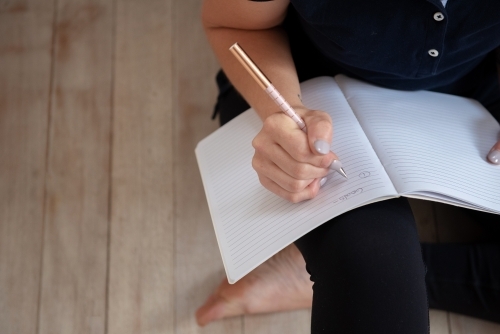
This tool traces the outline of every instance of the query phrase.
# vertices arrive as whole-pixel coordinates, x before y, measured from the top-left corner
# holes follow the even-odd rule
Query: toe
[[[199,326],[204,326],[211,322],[219,319],[224,317],[224,300],[217,295],[213,293],[206,301],[196,312],[196,319]]]

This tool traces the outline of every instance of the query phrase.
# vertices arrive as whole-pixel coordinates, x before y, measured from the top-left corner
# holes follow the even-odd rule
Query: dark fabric
[[[219,89],[219,93],[217,98],[217,102],[214,108],[212,119],[214,119],[219,113],[219,120],[221,125],[225,124],[238,115],[249,108],[251,107],[236,90],[229,81],[226,76],[222,70],[220,70],[216,77],[217,85]]]
[[[444,8],[440,0],[388,0],[380,1],[358,0],[345,1],[339,0],[291,0],[292,6],[290,13],[297,12],[295,16],[289,15],[297,21],[289,32],[290,39],[295,39],[294,33],[301,30],[310,42],[301,52],[308,54],[310,50],[310,44],[314,46],[313,53],[319,53],[325,58],[328,71],[350,74],[372,83],[391,88],[403,90],[436,90],[446,92],[450,89],[457,89],[456,84],[467,75],[475,79],[482,75],[473,71],[500,45],[500,2],[496,0],[450,0]],[[465,92],[475,89],[476,80],[460,81],[460,89]],[[440,11],[444,16],[443,21],[436,21],[433,15]],[[428,54],[431,49],[437,50],[440,54],[435,58]]]
[[[494,243],[460,244],[423,244],[422,247],[424,260],[429,270],[426,276],[426,281],[429,303],[429,307],[468,315],[500,323],[500,244],[498,240]]]
[[[222,70],[217,73],[217,84],[219,88],[219,93],[212,117],[213,120],[219,114],[219,121],[221,126],[251,107],[231,84]],[[474,90],[469,91],[462,94],[454,94],[461,96],[476,99],[485,106],[496,119],[500,122],[500,89],[498,83],[498,78],[495,72],[485,72],[483,78]],[[303,80],[302,81],[319,76],[328,75],[319,73],[312,67],[310,72],[304,69],[301,72]]]
[[[394,333],[417,334],[428,333],[429,321],[425,282],[425,270],[420,248],[416,226],[407,200],[401,198],[376,203],[350,211],[322,225],[295,242],[305,259],[307,269],[314,283],[311,327],[312,333]]]
[[[484,226],[485,242],[461,244],[422,244],[422,253],[412,212],[405,198],[400,198],[371,204],[348,212],[322,225],[295,242],[305,259],[307,268],[313,282],[312,333],[428,333],[428,307],[464,314],[500,323],[500,236],[497,216],[489,214],[478,215],[471,213],[473,217],[486,219],[476,222]],[[425,276],[424,262],[428,269]]]
[[[359,75],[337,64],[319,51],[302,28],[296,11],[291,5],[283,25],[288,34],[291,50],[300,83],[319,76],[334,76],[338,74],[344,74],[351,77],[381,85],[381,83]],[[489,52],[477,66],[453,82],[440,86],[433,84],[426,88],[418,88],[475,99],[482,103],[500,122],[500,88],[495,57],[495,52]],[[214,110],[213,118],[220,112],[220,123],[224,124],[237,114],[249,108],[248,104],[235,89],[221,70],[217,75],[216,79],[219,90],[218,100]],[[405,78],[391,85],[385,85],[395,89],[405,90],[409,88],[403,81],[412,82],[419,79],[411,78]],[[500,31],[497,37],[500,38]]]

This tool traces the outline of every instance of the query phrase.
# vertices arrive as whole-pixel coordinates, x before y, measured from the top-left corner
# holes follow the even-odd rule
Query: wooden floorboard
[[[111,239],[108,334],[175,333],[174,278],[173,181],[172,50],[172,1],[158,0],[116,0],[116,29],[113,132]]]
[[[112,27],[113,11],[112,0],[58,0],[54,46],[52,100],[50,115],[45,211],[45,221],[39,333],[105,334],[106,287],[109,191],[110,130],[112,65]]]
[[[275,313],[271,314],[255,315],[247,315],[244,319],[244,334],[265,334],[284,333],[305,334],[310,333],[311,327],[311,314],[310,310],[298,310],[296,311]]]
[[[174,24],[175,38],[174,49],[175,133],[175,168],[174,172],[175,192],[175,261],[176,329],[178,333],[201,333],[234,334],[241,333],[241,317],[219,321],[202,328],[198,327],[194,317],[195,311],[204,301],[224,277],[222,263],[211,221],[200,176],[194,154],[194,148],[199,141],[217,128],[219,123],[210,119],[216,96],[215,76],[218,66],[207,42],[201,26],[200,17],[201,0],[185,0],[174,2]]]
[[[54,5],[52,1],[0,1],[0,333],[5,334],[36,334],[40,278],[43,220],[44,187],[51,64],[51,52]]]
[[[496,334],[500,333],[500,324],[490,322],[466,316],[450,313],[450,323],[452,331],[452,334]]]
[[[209,120],[216,97],[214,77],[218,66],[205,38],[199,21],[201,0],[0,0],[0,334],[96,333],[100,334],[309,333],[310,310],[240,317],[218,321],[203,328],[196,326],[194,312],[225,276],[194,154],[196,143],[217,128],[219,123]],[[421,239],[428,242],[446,242],[463,240],[464,233],[472,240],[477,234],[455,209],[430,202],[412,201]],[[430,310],[431,334],[500,334],[500,325],[447,312]]]

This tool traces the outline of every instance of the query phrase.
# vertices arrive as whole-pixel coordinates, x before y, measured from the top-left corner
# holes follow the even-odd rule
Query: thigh
[[[425,271],[416,227],[411,210],[406,199],[401,198],[371,204],[348,212],[324,224],[298,240],[296,244],[303,255],[314,286],[312,318],[312,333],[324,331],[328,332],[371,333],[428,333],[428,310],[425,283]]]

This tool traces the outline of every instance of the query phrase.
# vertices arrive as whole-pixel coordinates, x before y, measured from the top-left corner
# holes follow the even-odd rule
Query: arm
[[[286,34],[280,26],[286,15],[289,0],[277,0],[265,2],[254,2],[246,0],[205,0],[203,5],[202,20],[208,39],[224,71],[235,87],[257,112],[263,121],[263,128],[253,141],[255,153],[252,163],[263,186],[274,193],[292,202],[297,202],[314,197],[318,192],[321,180],[328,172],[328,167],[336,157],[333,153],[320,152],[314,148],[319,143],[328,146],[332,139],[332,121],[326,113],[305,108],[300,99],[300,87],[296,71],[290,51]],[[288,102],[304,120],[309,130],[306,136],[289,117],[283,114],[270,98],[263,92],[229,51],[229,47],[236,42],[239,43],[265,73]]]
[[[274,85],[291,105],[298,108],[303,106],[299,98],[300,88],[294,64],[290,52],[286,34],[280,26],[284,20],[289,0],[278,0],[266,2],[254,2],[246,0],[206,0],[203,5],[202,20],[208,39],[224,71],[234,86],[257,112],[263,121],[269,114],[280,111],[260,88],[251,79],[248,74],[228,50],[230,46],[236,42],[240,43],[258,65],[272,80]]]

